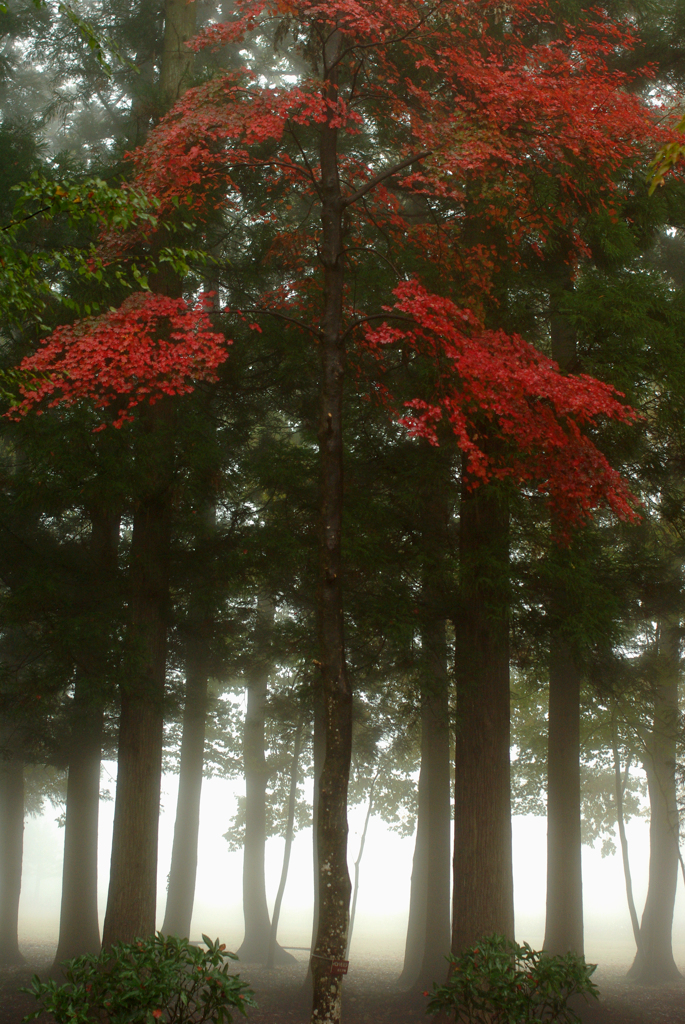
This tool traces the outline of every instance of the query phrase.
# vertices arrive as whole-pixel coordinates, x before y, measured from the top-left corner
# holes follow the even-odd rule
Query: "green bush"
[[[203,935],[204,948],[192,945],[186,940],[158,934],[154,937],[114,945],[98,955],[84,955],[64,964],[66,984],[59,984],[52,980],[43,983],[34,975],[31,985],[23,990],[34,996],[40,1004],[36,1012],[26,1017],[25,1021],[33,1020],[45,1011],[51,1013],[58,1024],[184,1024],[231,1024],[233,1009],[245,1015],[246,1006],[255,1005],[251,988],[236,975],[229,973],[230,961],[238,959],[223,946]]]
[[[599,991],[590,978],[597,966],[586,964],[584,958],[570,953],[563,956],[554,956],[535,951],[527,944],[520,945],[501,936],[493,935],[483,938],[477,945],[457,957],[450,956],[451,969],[448,981],[440,986],[435,985],[427,1007],[429,1014],[444,1011],[452,1013],[457,1024],[523,1024],[530,1021],[554,1022],[560,1024],[580,1021],[578,1014],[566,1004],[572,995],[599,997]]]

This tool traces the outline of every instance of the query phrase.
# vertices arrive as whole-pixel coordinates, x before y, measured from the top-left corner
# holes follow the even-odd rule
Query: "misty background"
[[[234,811],[242,783],[213,777],[203,781],[197,883],[190,938],[199,939],[202,932],[221,939],[236,950],[243,938],[242,881],[243,851],[229,852],[223,834]],[[360,873],[360,888],[350,960],[374,953],[400,959],[404,956],[414,838],[400,838],[375,815],[370,822]],[[583,882],[586,960],[629,967],[636,951],[630,924],[620,852],[603,857],[599,841],[592,847],[583,845]],[[41,815],[26,819],[23,885],[20,906],[20,941],[57,942],[61,888],[63,831],[58,824],[59,808],[48,806]],[[517,940],[541,949],[545,922],[546,868],[546,818],[530,815],[513,817],[513,849]],[[311,827],[296,834],[280,920],[279,941],[284,946],[310,946],[313,899]],[[179,777],[166,773],[163,783],[158,880],[158,927],[163,920]],[[649,816],[634,818],[626,824],[635,897],[639,914],[647,892],[649,852]],[[100,810],[98,891],[101,923],[106,905],[114,800],[102,800]],[[280,874],[284,840],[272,837],[266,844],[267,892],[271,909]],[[685,898],[680,877],[674,915],[673,948],[677,964],[685,969]],[[363,804],[349,809],[350,833],[348,861],[352,875],[367,807]],[[115,795],[116,763],[103,762],[102,791]],[[311,801],[311,780],[305,780],[305,796]]]

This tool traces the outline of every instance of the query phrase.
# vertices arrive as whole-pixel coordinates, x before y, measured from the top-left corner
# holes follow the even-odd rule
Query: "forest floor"
[[[412,998],[394,987],[402,965],[396,956],[365,955],[352,963],[344,985],[343,1024],[430,1024],[431,1018],[425,1016],[425,997]],[[685,1024],[685,982],[665,987],[638,986],[625,979],[626,966],[599,966],[595,976],[601,995],[600,1000],[580,1009],[583,1024]],[[308,1019],[308,1001],[303,992],[306,964],[303,958],[301,963],[268,971],[259,965],[240,964],[240,974],[251,983],[256,992],[258,1007],[249,1011],[248,1024],[304,1024]],[[27,962],[26,967],[0,969],[0,1024],[20,1024],[24,1016],[36,1009],[35,1000],[18,990],[29,982],[32,973],[45,975],[50,967],[55,946],[45,943],[26,943],[21,947]],[[43,1015],[38,1024],[52,1024],[52,1017]]]

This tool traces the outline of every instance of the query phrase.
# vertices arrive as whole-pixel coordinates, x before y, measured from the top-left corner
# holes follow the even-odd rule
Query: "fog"
[[[414,838],[400,839],[377,818],[371,819],[360,875],[360,890],[350,960],[372,953],[401,958],[404,950]],[[239,783],[213,778],[204,781],[199,846],[198,876],[191,937],[197,940],[203,932],[222,938],[230,948],[238,948],[243,934],[242,899],[242,851],[229,853],[223,836],[233,812]],[[586,959],[608,965],[630,965],[635,948],[628,914],[620,854],[602,858],[599,848],[583,847],[583,869]],[[60,902],[63,831],[57,824],[58,810],[49,807],[43,815],[26,821],[24,867],[19,925],[20,941],[57,941]],[[545,901],[545,855],[546,819],[527,815],[513,818],[516,937],[538,949],[543,941]],[[280,921],[279,940],[285,946],[310,946],[313,884],[310,828],[296,836]],[[163,918],[176,804],[177,776],[166,775],[163,784],[158,881],[158,927]],[[646,894],[649,851],[649,818],[637,818],[627,824],[634,890],[639,914]],[[99,899],[101,922],[105,911],[114,802],[102,800],[99,848]],[[676,904],[673,934],[674,957],[679,966],[685,968],[685,897],[680,883]],[[272,905],[280,874],[283,840],[273,839],[267,842],[267,891]],[[350,810],[349,860],[351,869],[358,850],[365,807]],[[104,762],[102,787],[113,795],[116,764]]]

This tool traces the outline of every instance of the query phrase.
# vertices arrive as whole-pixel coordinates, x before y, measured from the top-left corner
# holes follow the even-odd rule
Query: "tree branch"
[[[240,313],[248,313],[252,315],[265,315],[274,317],[280,319],[298,327],[312,334],[318,342],[320,339],[320,332],[301,321],[295,318],[290,317],[275,310],[254,308],[250,309],[240,309],[230,310]]]
[[[416,325],[416,320],[412,317],[405,314],[389,312],[374,314],[358,318],[352,322],[342,335],[341,341],[346,339],[358,326],[371,321],[379,319],[385,320],[390,319],[400,320],[407,323]]]
[[[383,171],[378,174],[358,190],[343,201],[343,207],[347,207],[353,204],[374,188],[381,182],[401,170],[431,155],[432,150],[424,150],[389,168]]]

